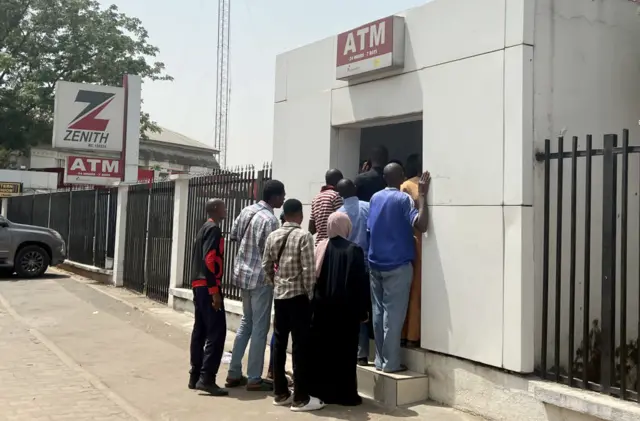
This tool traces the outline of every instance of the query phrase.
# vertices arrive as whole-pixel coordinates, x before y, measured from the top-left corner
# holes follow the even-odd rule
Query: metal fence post
[[[615,381],[615,314],[616,296],[615,287],[616,277],[615,273],[616,261],[616,203],[617,173],[616,156],[613,150],[617,142],[617,135],[609,135],[604,136],[603,164],[602,235],[602,291],[601,316],[602,324],[601,329],[602,341],[601,378],[602,393],[611,394],[611,388]]]

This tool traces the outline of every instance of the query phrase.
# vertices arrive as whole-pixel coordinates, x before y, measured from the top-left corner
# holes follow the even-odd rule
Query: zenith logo
[[[113,101],[115,94],[102,92],[79,90],[76,97],[75,102],[87,104],[83,110],[73,119],[66,130],[65,141],[89,143],[99,148],[104,148],[108,140],[109,134],[106,130],[109,123],[108,119],[98,118],[99,114]]]

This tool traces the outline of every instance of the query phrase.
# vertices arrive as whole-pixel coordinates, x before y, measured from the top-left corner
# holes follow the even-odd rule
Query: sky
[[[425,0],[231,0],[230,70],[231,90],[227,158],[227,165],[261,164],[271,160],[272,153],[275,58],[278,54],[345,31],[377,19],[428,2]],[[176,79],[172,82],[144,82],[143,87],[143,108],[160,125],[212,146],[214,141],[214,125],[216,78],[217,18],[217,0],[100,0],[104,7],[115,3],[122,12],[140,19],[150,35],[150,42],[161,49],[157,59],[165,63],[168,73]]]

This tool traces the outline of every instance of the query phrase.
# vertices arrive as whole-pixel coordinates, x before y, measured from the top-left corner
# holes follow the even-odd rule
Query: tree
[[[148,42],[148,34],[140,20],[121,13],[115,5],[102,9],[96,0],[0,0],[0,164],[7,151],[24,151],[39,143],[47,142],[51,140],[55,83],[59,80],[117,86],[121,85],[123,74],[140,74],[145,80],[173,80],[165,71],[165,64],[152,61],[160,50]],[[141,113],[141,133],[148,129],[160,131],[147,113]]]

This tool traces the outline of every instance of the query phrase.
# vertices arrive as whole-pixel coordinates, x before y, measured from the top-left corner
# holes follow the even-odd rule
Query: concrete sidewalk
[[[390,420],[396,418],[447,421],[470,421],[479,419],[451,409],[425,405],[388,411],[370,402],[355,409],[330,407],[314,414],[295,414],[271,404],[271,396],[234,389],[229,398],[215,398],[201,395],[186,388],[189,365],[188,346],[192,317],[175,311],[128,291],[94,284],[80,278],[72,278],[58,271],[44,279],[27,281],[0,281],[0,420],[70,419],[75,420],[199,420],[207,418],[223,421],[307,419],[348,420]],[[226,349],[230,350],[234,336],[229,333]],[[227,367],[223,365],[219,383],[224,381]]]

